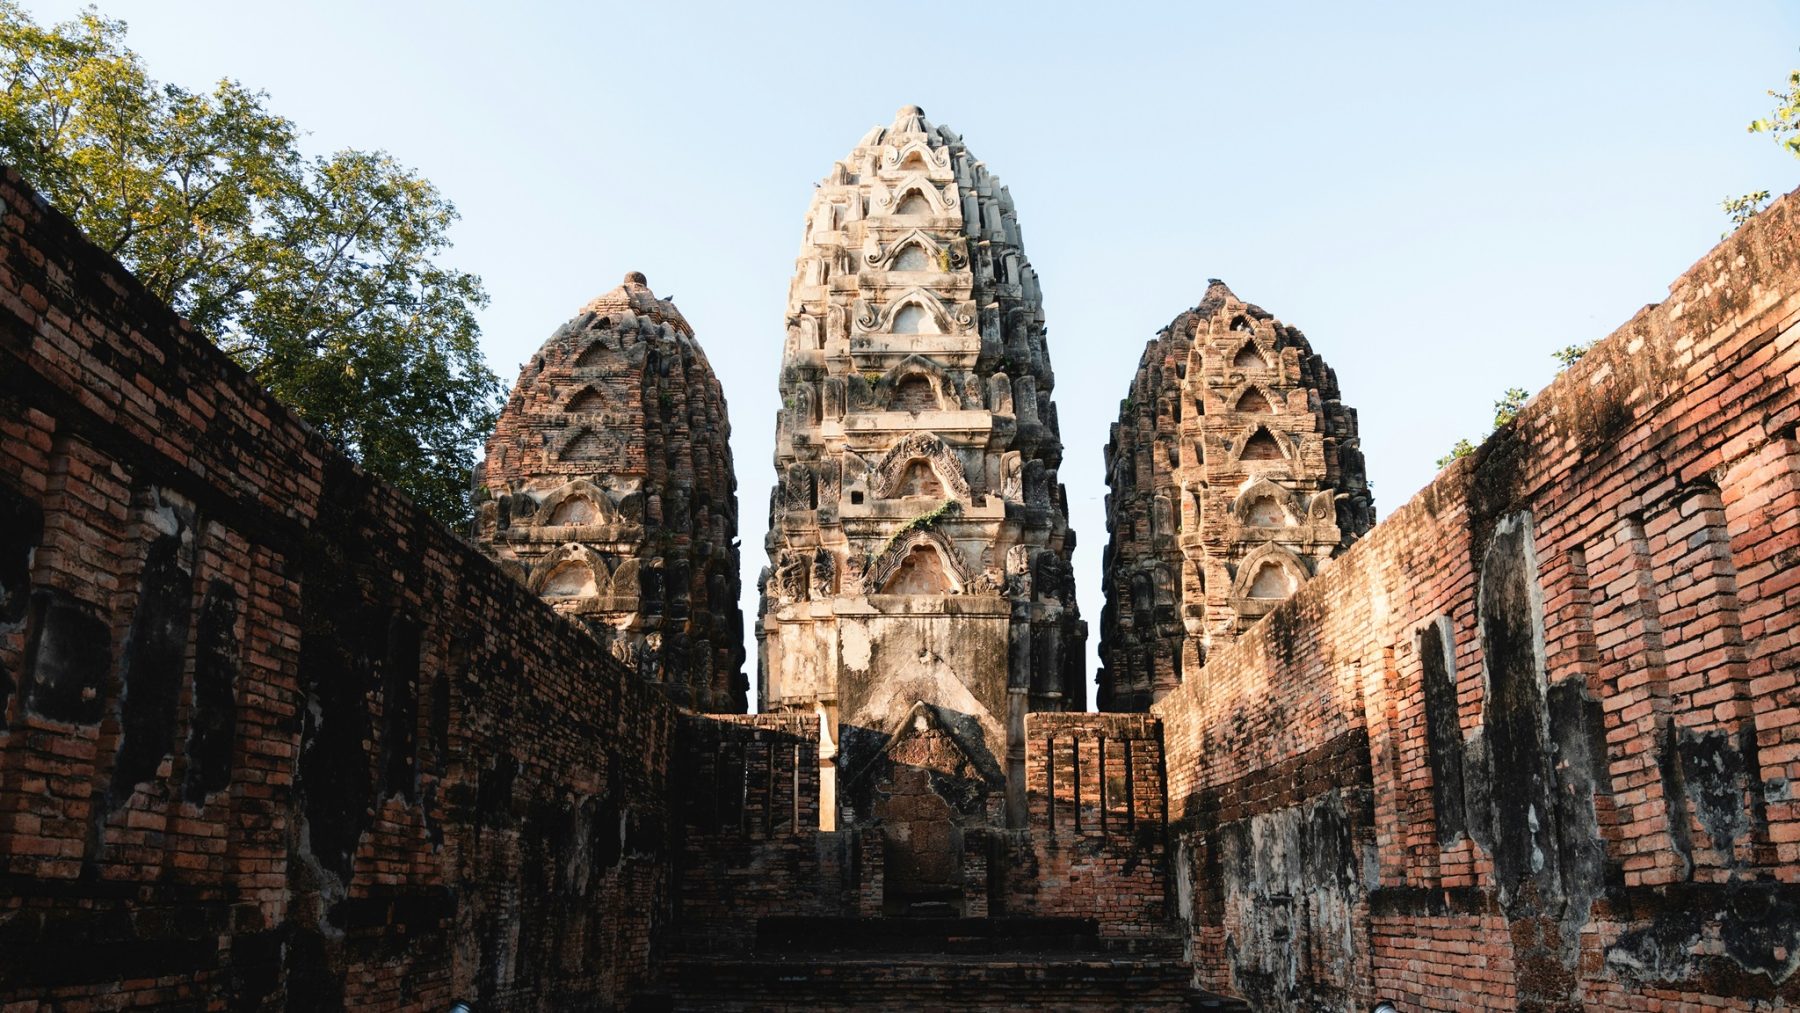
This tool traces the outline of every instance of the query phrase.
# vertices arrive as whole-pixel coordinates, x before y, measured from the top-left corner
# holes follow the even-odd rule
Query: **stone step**
[[[987,1010],[1136,1010],[1169,1013],[1211,1010],[1247,1013],[1249,1007],[1238,1001],[1192,989],[1189,969],[1178,960],[1093,957],[936,955],[931,957],[762,957],[744,960],[683,956],[671,959],[664,989],[640,996],[633,1006],[634,1013],[699,1010],[736,1011],[793,1011],[837,1007],[882,1013],[918,1013],[922,1010],[968,1011]]]
[[[1013,953],[1100,953],[1107,949],[1094,919],[1018,917],[958,918],[816,917],[770,916],[758,920],[754,947],[758,955],[811,954],[982,954]]]

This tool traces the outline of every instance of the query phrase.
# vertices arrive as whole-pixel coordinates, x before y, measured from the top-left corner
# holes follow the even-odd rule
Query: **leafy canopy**
[[[154,81],[125,42],[125,25],[88,9],[71,21],[46,28],[36,25],[14,0],[0,0],[0,161],[9,162],[102,248],[127,264],[150,291],[182,313],[327,438],[445,522],[458,526],[469,517],[469,470],[497,411],[504,387],[480,355],[475,312],[487,302],[479,278],[438,264],[457,211],[430,183],[383,153],[344,150],[323,158],[301,154],[294,123],[266,109],[266,96],[225,79],[205,94]]]
[[[1766,93],[1777,101],[1777,107],[1767,116],[1748,123],[1747,132],[1769,134],[1783,149],[1800,158],[1800,70],[1789,72],[1786,91],[1770,90]],[[1771,192],[1765,189],[1735,197],[1727,197],[1720,203],[1734,229],[1739,227],[1764,208],[1770,202]]]

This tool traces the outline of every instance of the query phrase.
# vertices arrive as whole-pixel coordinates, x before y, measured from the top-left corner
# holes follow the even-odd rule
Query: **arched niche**
[[[931,334],[942,333],[933,315],[923,306],[916,302],[908,302],[896,308],[890,321],[889,328],[890,332],[896,334]]]
[[[890,268],[895,271],[916,272],[932,271],[936,269],[936,258],[919,243],[907,243],[893,257],[890,263]]]
[[[914,529],[896,538],[870,563],[865,584],[884,594],[960,594],[968,584],[970,572],[960,553],[952,543],[936,532]]]
[[[604,491],[586,479],[577,479],[562,486],[545,496],[539,503],[532,522],[537,526],[605,524],[614,522],[615,513],[611,499]]]
[[[889,401],[889,410],[904,411],[914,414],[939,408],[938,394],[929,378],[915,373],[903,377],[894,385]]]
[[[1250,601],[1268,603],[1283,600],[1292,595],[1309,577],[1307,569],[1290,550],[1268,542],[1246,555],[1239,564],[1233,586],[1233,597]]]
[[[1234,406],[1234,410],[1240,413],[1269,414],[1276,412],[1273,400],[1264,390],[1254,385],[1250,385],[1239,395]]]
[[[528,585],[534,593],[546,598],[586,598],[602,596],[610,592],[611,584],[610,576],[604,561],[590,549],[579,544],[570,543],[553,550],[533,567],[531,578]]]
[[[600,429],[584,425],[566,431],[556,447],[555,458],[560,461],[604,461],[614,459],[617,449],[617,438]]]
[[[575,368],[590,368],[606,365],[610,357],[609,353],[611,350],[605,338],[596,338],[583,349],[576,358],[573,364]],[[603,317],[593,325],[593,329],[604,330],[610,329],[611,323],[609,318]]]
[[[917,187],[909,190],[899,198],[895,206],[894,214],[898,216],[928,216],[934,213],[933,205]]]
[[[1288,459],[1290,455],[1279,439],[1265,426],[1259,425],[1242,440],[1236,457],[1240,461],[1282,461]]]
[[[1269,369],[1269,361],[1257,347],[1254,341],[1246,341],[1234,355],[1231,364],[1234,369]]]
[[[958,407],[950,378],[940,366],[928,359],[917,355],[911,355],[887,371],[878,387],[878,405],[884,409],[916,413],[928,410],[953,410]]]
[[[609,410],[611,406],[609,396],[599,388],[590,384],[580,388],[563,404],[562,411],[569,413],[600,413]]]
[[[1300,515],[1292,494],[1284,488],[1264,478],[1251,483],[1239,493],[1233,504],[1233,514],[1241,524],[1256,527],[1288,527],[1299,523]]]
[[[908,435],[883,455],[874,470],[873,483],[876,494],[886,499],[899,496],[908,471],[917,462],[927,463],[941,485],[943,497],[966,502],[970,499],[970,491],[960,460],[935,434],[914,432]]]

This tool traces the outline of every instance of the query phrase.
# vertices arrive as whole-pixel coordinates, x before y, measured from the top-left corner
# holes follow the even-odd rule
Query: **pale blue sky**
[[[734,428],[748,618],[763,551],[784,301],[813,183],[867,131],[910,102],[956,129],[1011,189],[1043,287],[1062,426],[1082,610],[1097,646],[1104,527],[1102,449],[1145,340],[1200,297],[1210,276],[1305,332],[1357,409],[1378,510],[1384,517],[1433,477],[1433,462],[1458,436],[1481,436],[1504,387],[1540,388],[1554,372],[1551,350],[1608,334],[1708,250],[1725,226],[1721,197],[1800,183],[1800,164],[1745,128],[1800,59],[1800,6],[1770,2],[1563,4],[799,4],[185,3],[109,0],[156,77],[197,88],[225,75],[269,92],[271,107],[299,122],[312,149],[384,148],[432,179],[462,210],[452,263],[482,275],[494,301],[482,317],[489,361],[509,382],[536,347],[586,300],[640,269],[658,293],[675,295],[723,381]],[[61,20],[79,4],[24,0],[39,20]]]

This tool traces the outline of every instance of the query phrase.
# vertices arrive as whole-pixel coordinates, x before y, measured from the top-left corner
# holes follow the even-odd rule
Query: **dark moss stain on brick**
[[[1602,705],[1589,695],[1583,679],[1567,679],[1550,688],[1546,701],[1552,742],[1556,792],[1555,806],[1559,864],[1568,906],[1564,920],[1574,926],[1588,921],[1590,903],[1606,886],[1620,883],[1620,870],[1609,865],[1597,817],[1596,798],[1611,795]]]
[[[1529,515],[1517,514],[1498,522],[1480,573],[1479,613],[1483,653],[1488,683],[1483,720],[1493,775],[1489,791],[1493,808],[1494,864],[1502,904],[1510,910],[1522,893],[1549,894],[1557,891],[1556,842],[1548,753],[1541,648],[1541,618],[1538,604]]]
[[[1734,845],[1746,838],[1750,829],[1749,812],[1745,804],[1746,789],[1754,775],[1743,753],[1725,730],[1717,729],[1698,733],[1681,730],[1676,748],[1680,758],[1682,776],[1695,817],[1710,839],[1711,846],[1730,855]]]
[[[188,763],[184,785],[184,799],[198,805],[208,795],[228,787],[237,728],[236,688],[239,646],[235,630],[239,611],[236,593],[224,581],[212,581],[201,603],[197,628],[193,705],[186,748]]]
[[[1463,766],[1463,741],[1458,709],[1451,647],[1448,641],[1449,621],[1439,618],[1418,629],[1417,648],[1423,670],[1423,692],[1425,709],[1427,760],[1431,770],[1433,803],[1440,845],[1447,847],[1468,830],[1465,812]]]
[[[90,725],[100,720],[103,710],[101,691],[112,664],[112,630],[96,608],[56,588],[41,588],[31,592],[27,666],[29,682],[27,702],[33,711],[47,719]]]
[[[1678,741],[1679,734],[1671,721],[1664,717],[1659,720],[1657,740],[1655,747],[1659,776],[1668,814],[1668,829],[1671,844],[1684,866],[1683,878],[1691,876],[1693,856],[1691,836],[1687,814],[1688,810],[1686,776],[1681,759]]]
[[[345,464],[328,470],[317,525],[307,540],[302,603],[302,631],[299,673],[305,703],[296,788],[305,817],[312,854],[321,867],[348,883],[354,850],[373,819],[375,784],[365,743],[374,737],[367,699],[375,689],[375,668],[385,649],[385,614],[367,606],[354,561],[366,550],[356,515],[355,488],[366,483]]]
[[[420,630],[417,623],[403,616],[396,616],[389,622],[384,655],[381,661],[382,737],[380,749],[381,795],[402,797],[411,802],[417,799],[416,742],[420,656]]]
[[[1607,970],[1630,982],[1768,1001],[1800,999],[1800,894],[1800,886],[1774,883],[1675,884],[1657,891],[1633,891],[1615,898],[1616,914],[1640,925],[1622,934],[1604,951]],[[1720,951],[1700,944],[1708,931],[1716,931]]]
[[[5,484],[0,484],[0,636],[18,630],[24,623],[29,612],[30,568],[34,553],[43,537],[43,513],[37,503],[21,495]],[[5,715],[13,693],[17,687],[13,674],[0,662],[0,720]]]
[[[513,787],[519,773],[519,764],[510,754],[502,754],[494,758],[489,768],[480,774],[475,801],[476,814],[486,826],[498,828],[508,825],[513,817]]]
[[[135,785],[154,779],[162,759],[174,750],[175,726],[192,611],[192,579],[180,535],[164,535],[151,542],[144,564],[138,600],[126,646],[120,717],[122,732],[112,779],[113,804],[121,803]]]

